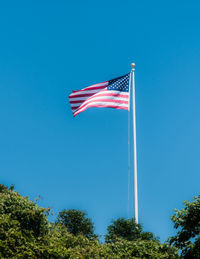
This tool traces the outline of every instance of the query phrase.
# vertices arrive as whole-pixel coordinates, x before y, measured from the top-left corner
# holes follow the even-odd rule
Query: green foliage
[[[142,240],[142,238],[132,241],[116,238],[114,243],[110,243],[100,244],[97,239],[92,238],[93,234],[93,225],[90,220],[88,220],[85,213],[78,211],[74,214],[71,214],[73,219],[78,219],[76,223],[77,224],[85,222],[91,228],[87,228],[83,223],[83,229],[87,229],[84,236],[83,233],[82,228],[80,228],[72,234],[68,230],[61,219],[65,220],[66,213],[60,215],[63,216],[56,224],[48,222],[47,218],[48,210],[40,207],[26,197],[23,197],[11,188],[0,185],[0,258],[6,258],[55,259],[67,259],[92,258],[97,259],[104,258],[108,259],[119,258],[148,258],[157,259],[162,258],[169,259],[178,258],[175,248],[169,246],[149,237],[143,239],[149,239],[147,240]],[[140,234],[147,232],[142,232],[139,225]]]
[[[48,209],[41,208],[32,202],[26,197],[25,198],[20,195],[16,192],[11,190],[12,189],[6,189],[1,188],[0,203],[1,204],[0,209],[0,217],[4,216],[2,215],[7,215],[9,218],[10,222],[17,222],[25,235],[29,236],[30,234],[36,237],[39,237],[43,235],[47,232],[48,228],[48,222],[46,217],[43,213],[48,212]]]
[[[136,239],[145,240],[156,240],[156,239],[153,234],[154,233],[148,232],[144,232],[141,225],[136,223],[134,219],[130,219],[118,218],[117,220],[113,220],[111,225],[108,226],[107,229],[108,234],[107,234],[105,239],[107,243],[110,242],[115,242],[116,239],[121,238],[125,239],[129,241],[138,240]]]
[[[6,190],[10,190],[13,191],[14,189],[14,185],[11,185],[10,187],[0,184],[0,193],[3,192],[8,191]]]
[[[197,259],[200,258],[200,196],[196,197],[194,197],[194,201],[190,202],[186,201],[184,202],[185,208],[181,210],[175,210],[175,213],[171,218],[174,224],[174,228],[178,230],[177,234],[169,239],[169,242],[182,251],[182,257],[185,258],[193,258]]]
[[[47,218],[45,214],[48,210],[39,207],[28,199],[27,197],[23,197],[13,190],[13,187],[9,188],[0,184],[0,248],[0,255],[5,258],[8,258],[17,254],[19,250],[27,250],[27,243],[32,243],[32,245],[44,236],[48,231],[48,223]]]
[[[64,210],[59,213],[58,220],[57,222],[62,223],[67,229],[70,233],[76,236],[81,234],[82,235],[88,238],[96,238],[96,235],[94,235],[94,226],[91,220],[92,219],[87,218],[87,214],[85,212],[78,210],[73,209],[69,210]]]
[[[172,259],[179,258],[176,249],[166,244],[162,244],[157,240],[144,240],[128,241],[124,239],[116,239],[114,243],[107,244],[112,250],[115,256],[117,256],[113,258],[147,258],[158,259],[163,258],[168,259],[166,258]]]

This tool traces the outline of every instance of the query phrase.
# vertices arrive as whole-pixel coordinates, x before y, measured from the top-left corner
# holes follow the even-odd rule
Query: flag
[[[118,109],[122,109],[129,110],[129,89],[130,73],[126,74],[126,75],[107,81],[89,86],[81,90],[73,91],[69,96],[69,101],[71,105],[73,116],[75,116],[90,107],[96,107],[101,108],[106,107]]]

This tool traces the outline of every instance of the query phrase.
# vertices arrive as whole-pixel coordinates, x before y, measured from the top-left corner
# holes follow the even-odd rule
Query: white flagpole
[[[131,74],[130,72],[129,85],[129,97],[128,114],[128,208],[127,206],[128,210],[128,218],[130,218],[130,187],[131,171],[131,158],[130,141],[130,107],[131,91]]]
[[[132,96],[133,114],[133,167],[134,173],[133,171],[134,177],[134,215],[136,223],[138,224],[138,198],[137,181],[137,161],[136,144],[136,121],[135,96],[135,63],[133,63],[131,64],[132,70],[131,69],[132,78]]]

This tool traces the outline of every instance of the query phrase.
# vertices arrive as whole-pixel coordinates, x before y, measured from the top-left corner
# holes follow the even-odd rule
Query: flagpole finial
[[[135,63],[131,63],[132,70],[133,69],[135,68]]]

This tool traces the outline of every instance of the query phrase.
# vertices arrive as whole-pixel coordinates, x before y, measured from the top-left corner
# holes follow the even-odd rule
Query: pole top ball
[[[135,63],[131,63],[131,67],[134,68],[135,68]]]

